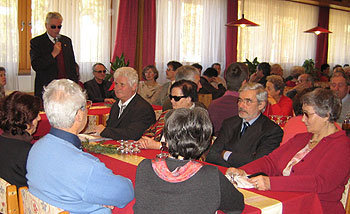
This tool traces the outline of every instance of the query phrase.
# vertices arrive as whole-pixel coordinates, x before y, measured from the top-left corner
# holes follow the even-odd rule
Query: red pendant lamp
[[[242,18],[232,22],[226,24],[225,26],[231,27],[235,26],[236,27],[243,27],[241,28],[248,27],[259,26],[259,25],[244,18],[244,0],[242,0]]]
[[[319,26],[315,27],[306,31],[303,32],[308,33],[316,33],[314,34],[318,35],[322,33],[326,33],[329,34],[327,33],[332,33],[332,32],[326,29]]]

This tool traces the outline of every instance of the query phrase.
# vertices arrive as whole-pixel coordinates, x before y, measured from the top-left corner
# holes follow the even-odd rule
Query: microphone
[[[58,34],[55,39],[55,43],[60,42],[61,35],[59,34]]]

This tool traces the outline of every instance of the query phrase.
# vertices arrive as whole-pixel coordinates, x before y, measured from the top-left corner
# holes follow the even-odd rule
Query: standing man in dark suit
[[[257,83],[246,83],[239,89],[238,108],[238,115],[227,119],[223,121],[218,138],[216,139],[207,156],[206,161],[212,163],[227,167],[239,167],[270,153],[279,146],[282,139],[283,133],[282,129],[268,118],[261,113],[265,110],[267,99],[267,93],[262,85]]]
[[[123,67],[115,70],[114,77],[115,85],[114,90],[117,100],[113,105],[111,109],[109,118],[106,127],[102,125],[97,126],[95,131],[103,137],[111,138],[117,140],[123,139],[124,140],[138,140],[146,129],[155,122],[155,114],[151,105],[139,95],[137,94],[138,76],[136,70],[130,67]]]
[[[57,12],[49,12],[46,17],[45,27],[47,31],[43,34],[32,39],[30,42],[31,49],[30,50],[31,64],[36,73],[35,84],[35,96],[42,97],[43,87],[49,84],[52,80],[57,79],[65,78],[70,79],[76,82],[78,81],[78,76],[76,72],[75,65],[76,64],[71,40],[70,38],[59,34],[62,27],[62,23],[63,19],[61,15]]]
[[[84,87],[86,90],[88,95],[88,99],[92,101],[93,102],[101,102],[114,103],[115,101],[113,94],[114,94],[112,90],[110,92],[109,90],[112,84],[111,80],[110,82],[105,80],[106,74],[107,71],[105,66],[101,63],[95,63],[92,68],[94,77],[94,78],[84,83]]]

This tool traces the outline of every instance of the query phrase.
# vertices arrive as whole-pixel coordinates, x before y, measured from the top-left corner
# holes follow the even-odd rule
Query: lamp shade
[[[326,29],[319,26],[318,26],[316,27],[315,27],[306,31],[303,32],[308,33],[316,33],[314,34],[318,35],[322,33],[332,33],[332,32]]]
[[[244,18],[244,14],[242,14],[242,18],[238,20],[231,22],[225,25],[226,26],[230,27],[235,26],[239,27],[254,26],[259,26],[259,25]]]

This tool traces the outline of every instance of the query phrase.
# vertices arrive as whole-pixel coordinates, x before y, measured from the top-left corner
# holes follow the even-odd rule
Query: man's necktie
[[[57,43],[58,41],[58,39],[56,38],[54,38],[54,43]]]
[[[243,127],[241,131],[240,136],[242,136],[246,130],[250,125],[248,122],[244,122],[243,125]]]
[[[126,106],[125,105],[121,105],[119,112],[119,113],[118,117],[119,119],[122,114]]]

